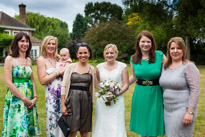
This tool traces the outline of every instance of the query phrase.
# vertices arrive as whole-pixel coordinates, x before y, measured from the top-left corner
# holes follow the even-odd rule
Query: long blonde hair
[[[55,51],[53,56],[54,56],[55,59],[58,59],[57,56],[58,43],[58,39],[56,37],[52,36],[46,36],[43,40],[43,41],[41,45],[41,56],[46,57],[47,57],[46,48],[46,47],[48,44],[50,40],[54,40],[56,45]]]
[[[184,40],[180,37],[174,37],[170,39],[167,46],[167,55],[166,53],[167,59],[164,64],[164,69],[167,69],[172,63],[172,59],[170,53],[170,49],[172,42],[175,42],[183,51],[183,55],[182,59],[183,63],[187,62],[188,61],[187,56],[187,50]]]

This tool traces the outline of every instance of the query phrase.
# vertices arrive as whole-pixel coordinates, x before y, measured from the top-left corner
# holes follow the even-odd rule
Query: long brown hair
[[[180,37],[174,37],[170,39],[167,46],[167,55],[166,53],[167,59],[164,64],[164,69],[167,69],[172,63],[172,59],[170,53],[170,49],[172,42],[176,43],[183,51],[183,55],[182,59],[183,63],[188,61],[187,56],[187,50],[184,40]]]
[[[150,50],[149,51],[149,63],[154,63],[156,58],[155,56],[156,44],[155,40],[153,36],[149,31],[145,30],[144,30],[141,32],[140,33],[137,38],[136,45],[136,51],[134,55],[132,55],[132,60],[135,64],[139,64],[137,63],[141,64],[142,54],[141,50],[139,46],[140,39],[144,36],[150,39],[151,41],[152,46]]]
[[[26,52],[26,58],[29,57],[30,57],[30,53],[32,46],[32,45],[29,35],[23,32],[20,32],[16,34],[12,42],[11,41],[11,45],[9,47],[9,55],[13,57],[19,57],[19,50],[18,43],[24,36],[29,42],[29,47]]]

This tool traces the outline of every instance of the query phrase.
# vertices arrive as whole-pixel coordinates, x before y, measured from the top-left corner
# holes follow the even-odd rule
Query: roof
[[[34,43],[42,43],[42,41],[32,36],[29,38],[31,38],[31,42]]]
[[[13,29],[24,30],[35,30],[35,29],[28,26],[15,19],[12,17],[1,11],[0,12],[0,27],[3,28]]]

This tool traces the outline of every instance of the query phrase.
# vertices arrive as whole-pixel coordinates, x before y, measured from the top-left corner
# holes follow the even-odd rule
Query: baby
[[[72,63],[72,59],[71,61],[69,50],[66,48],[62,48],[60,51],[60,61],[56,63],[56,68],[59,68],[61,66],[65,66],[65,69],[67,65],[71,63]]]

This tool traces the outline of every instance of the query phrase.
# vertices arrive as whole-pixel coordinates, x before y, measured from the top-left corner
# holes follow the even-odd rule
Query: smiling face
[[[115,50],[114,49],[110,47],[111,48],[109,48],[105,51],[104,56],[107,62],[111,62],[115,61],[115,60],[117,56],[117,54]]]
[[[79,60],[79,62],[83,63],[87,62],[90,56],[90,54],[87,47],[79,47],[77,52],[76,55]]]
[[[170,46],[169,53],[170,51],[170,55],[173,61],[178,61],[182,60],[183,54],[183,50],[179,45],[174,42],[172,42]]]
[[[152,46],[152,42],[151,41],[148,37],[144,36],[143,35],[139,42],[139,46],[141,50],[141,52],[149,52],[149,50],[150,50]]]
[[[54,53],[56,49],[56,45],[55,40],[51,39],[46,46],[46,53],[49,54],[53,54]]]
[[[25,37],[24,35],[20,41],[18,41],[18,44],[19,52],[26,52],[28,50],[29,46],[29,40],[25,38]]]

